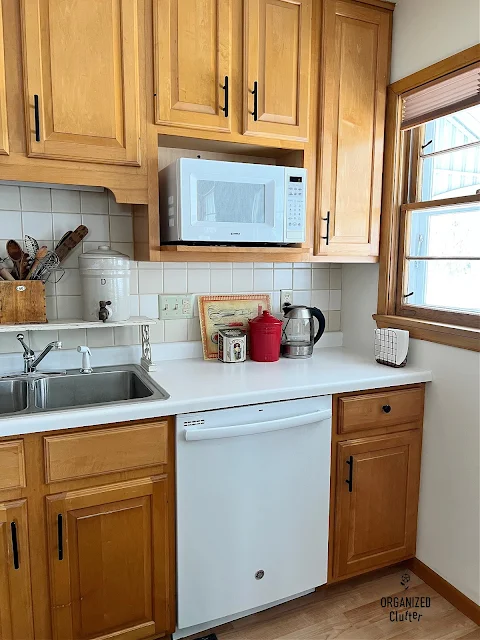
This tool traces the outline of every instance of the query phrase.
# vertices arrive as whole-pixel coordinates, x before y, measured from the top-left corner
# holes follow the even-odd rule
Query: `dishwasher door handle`
[[[268,421],[253,423],[249,423],[224,427],[199,428],[195,427],[185,429],[185,440],[190,441],[205,440],[258,434],[263,433],[297,427],[327,420],[331,418],[332,414],[331,410],[329,409],[302,415]]]

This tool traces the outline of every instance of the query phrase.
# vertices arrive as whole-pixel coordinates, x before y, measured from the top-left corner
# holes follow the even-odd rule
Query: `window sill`
[[[464,327],[421,320],[399,316],[374,314],[372,317],[376,322],[378,328],[395,328],[409,330],[411,338],[419,339],[470,350],[480,352],[480,329]]]

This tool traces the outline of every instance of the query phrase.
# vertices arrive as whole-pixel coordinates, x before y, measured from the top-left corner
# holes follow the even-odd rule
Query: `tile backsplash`
[[[5,244],[10,237],[21,243],[26,233],[51,249],[67,230],[84,223],[89,229],[87,240],[73,251],[64,264],[66,274],[56,283],[47,283],[47,318],[54,319],[81,317],[81,295],[78,259],[80,253],[106,243],[116,250],[133,257],[132,209],[130,205],[117,204],[110,191],[97,192],[0,184],[0,257],[6,257]],[[270,293],[274,312],[280,313],[280,289],[293,289],[293,303],[317,306],[325,313],[328,331],[340,331],[341,287],[342,272],[340,264],[244,263],[146,263],[131,261],[131,314],[159,318],[159,293],[242,293],[263,292]],[[61,339],[65,348],[74,348],[81,343],[94,347],[139,344],[138,328],[122,328],[31,332],[30,339],[34,349],[42,347],[50,340]],[[194,318],[160,321],[150,328],[152,343],[201,340],[197,311]],[[17,352],[19,348],[14,334],[0,334],[0,353]]]

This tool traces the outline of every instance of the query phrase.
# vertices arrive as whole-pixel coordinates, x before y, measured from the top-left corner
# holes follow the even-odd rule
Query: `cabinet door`
[[[6,100],[5,73],[4,54],[3,18],[2,13],[2,4],[0,0],[0,155],[8,155],[9,151],[9,144],[7,123]]]
[[[0,503],[0,639],[5,640],[34,640],[30,577],[30,566],[26,500],[19,500],[4,503]]]
[[[392,435],[342,442],[338,444],[336,490],[334,552],[334,576],[338,577],[368,570],[396,562],[414,555],[416,539],[416,525],[419,484],[421,436],[420,431],[411,431],[396,435]]]
[[[138,13],[137,0],[96,0],[92,2],[80,2],[76,0],[22,0],[22,13],[25,98],[28,154],[34,156],[114,164],[138,165],[140,160],[139,90]]]
[[[197,129],[229,132],[231,127],[232,93],[235,89],[231,75],[232,35],[232,13],[231,0],[154,0],[156,122]]]
[[[391,12],[344,0],[325,0],[324,6],[323,53],[321,59],[322,95],[320,107],[319,188],[316,253],[331,255],[377,256],[379,251],[379,239],[386,90],[389,69]]]
[[[170,577],[166,475],[154,478],[137,480],[107,486],[69,492],[47,498],[48,540],[49,547],[53,635],[56,640],[78,640],[111,637],[133,640],[152,637],[167,631],[170,625],[169,581]]]
[[[312,11],[311,0],[245,0],[244,93],[244,130],[245,134],[284,139],[307,140],[308,136]]]

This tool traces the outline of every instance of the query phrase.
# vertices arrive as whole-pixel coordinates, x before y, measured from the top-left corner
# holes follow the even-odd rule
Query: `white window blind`
[[[476,63],[436,81],[431,82],[402,95],[402,116],[401,129],[403,130],[411,128],[440,117],[469,107],[480,103],[480,64]]]

